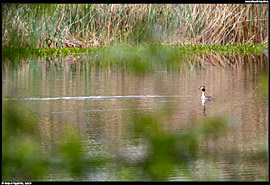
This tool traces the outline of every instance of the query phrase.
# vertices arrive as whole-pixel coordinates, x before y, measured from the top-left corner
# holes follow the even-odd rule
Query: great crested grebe
[[[202,100],[214,100],[214,98],[210,96],[205,96],[205,86],[202,86],[199,88],[198,89],[202,90],[202,97],[201,95]]]

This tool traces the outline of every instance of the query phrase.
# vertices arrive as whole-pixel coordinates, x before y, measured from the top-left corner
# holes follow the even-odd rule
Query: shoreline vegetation
[[[68,48],[73,47],[78,48],[101,47],[105,47],[113,45],[142,45],[146,44],[163,45],[220,45],[243,44],[268,44],[268,4],[151,4],[2,4],[2,47],[42,48]]]
[[[151,48],[160,49],[170,50],[175,52],[179,55],[213,55],[211,54],[218,55],[251,55],[249,54],[256,55],[260,55],[264,53],[267,53],[268,49],[268,44],[233,44],[229,45],[177,45],[167,46],[159,45],[153,46],[155,45],[147,46],[148,45],[142,46],[131,46],[121,45],[106,47],[99,47],[77,48],[74,47],[70,48],[39,48],[17,47],[2,47],[2,59],[9,59],[18,58],[22,59],[31,58],[59,57],[66,57],[71,55],[78,56],[84,54],[92,54],[101,52],[119,51],[125,52],[131,49],[135,52],[135,51],[139,51],[151,49]]]

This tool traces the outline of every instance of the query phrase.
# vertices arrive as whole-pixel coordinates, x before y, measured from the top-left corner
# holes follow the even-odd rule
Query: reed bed
[[[144,43],[185,45],[196,44],[214,44],[219,45],[223,44],[246,43],[268,43],[268,4],[2,4],[2,45],[9,47],[32,47],[36,48],[51,47],[66,47],[65,42],[67,39],[81,43],[81,47],[105,46],[115,44],[144,44]]]

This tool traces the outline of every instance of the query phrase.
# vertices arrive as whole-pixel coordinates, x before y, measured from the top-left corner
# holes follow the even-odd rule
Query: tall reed
[[[115,44],[138,44],[150,42],[150,43],[171,44],[221,44],[244,43],[268,43],[268,4],[2,4],[2,46],[9,46],[48,47],[48,37],[52,40],[52,47],[64,47],[64,42],[63,38],[69,37],[82,42],[84,47],[91,46]]]

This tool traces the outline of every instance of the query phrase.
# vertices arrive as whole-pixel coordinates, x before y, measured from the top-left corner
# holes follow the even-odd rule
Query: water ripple
[[[130,95],[126,96],[90,96],[72,97],[61,97],[43,98],[38,97],[22,98],[4,98],[1,100],[33,100],[42,101],[59,100],[79,100],[96,99],[113,99],[130,98],[158,98],[177,97],[175,98],[184,97],[193,97],[190,95],[181,96],[179,95]]]

